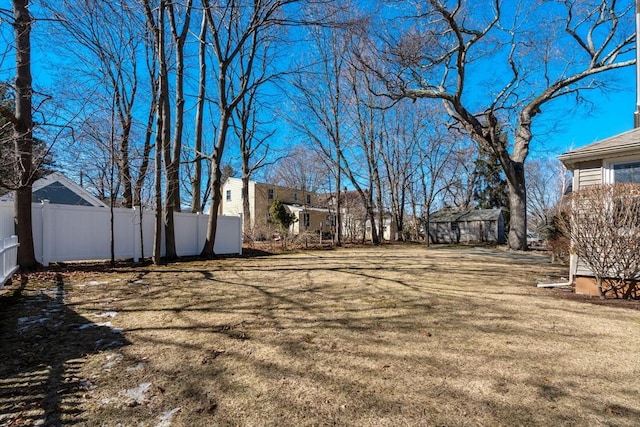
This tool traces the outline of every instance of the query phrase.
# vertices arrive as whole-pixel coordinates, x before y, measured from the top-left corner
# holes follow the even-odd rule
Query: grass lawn
[[[104,272],[77,271],[34,275],[3,290],[0,299],[0,425],[175,426],[296,426],[300,425],[381,426],[513,426],[517,425],[636,426],[640,421],[640,311],[597,305],[557,297],[558,291],[535,288],[534,281],[566,272],[566,268],[551,266],[545,256],[533,253],[512,254],[501,250],[436,248],[402,245],[289,253],[260,257],[178,263],[160,267],[121,267]],[[11,296],[22,285],[21,295]]]

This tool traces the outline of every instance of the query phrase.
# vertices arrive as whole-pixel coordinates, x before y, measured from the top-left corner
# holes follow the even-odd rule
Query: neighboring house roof
[[[52,204],[82,206],[87,206],[108,207],[102,201],[92,195],[82,187],[76,184],[64,175],[58,172],[54,172],[34,182],[32,188],[32,203],[39,203],[46,199]],[[1,197],[0,200],[5,201],[9,201],[13,200],[13,191]]]
[[[455,222],[478,221],[497,221],[502,214],[502,210],[498,208],[499,209],[476,209],[464,211],[454,211],[450,209],[443,209],[435,212],[430,215],[429,220],[431,222]]]
[[[613,157],[620,156],[627,154],[637,154],[640,149],[640,127],[588,145],[578,149],[570,151],[559,156],[558,159],[570,169],[574,169],[576,163]]]

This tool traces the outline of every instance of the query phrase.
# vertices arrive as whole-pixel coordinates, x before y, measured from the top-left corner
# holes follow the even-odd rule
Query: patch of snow
[[[94,314],[95,317],[103,318],[107,317],[112,318],[116,316],[117,314],[117,312],[113,311],[107,311],[105,312]]]
[[[144,369],[144,363],[142,362],[138,362],[135,366],[126,368],[126,371],[138,371]]]
[[[128,406],[133,406],[145,404],[149,401],[145,395],[151,386],[150,382],[140,384],[138,387],[119,392],[119,394],[127,399],[125,403]]]
[[[158,427],[169,427],[171,424],[171,420],[175,414],[181,411],[181,408],[178,407],[166,412],[165,412],[159,416],[160,422],[155,426]]]
[[[115,354],[111,354],[107,355],[106,359],[109,361],[103,365],[103,370],[109,370],[115,366],[121,361],[123,357],[122,354],[117,353]]]
[[[91,286],[96,286],[108,284],[108,282],[104,281],[90,281],[86,283],[86,285]]]
[[[18,330],[19,333],[25,332],[30,327],[36,324],[42,324],[50,321],[50,317],[22,317],[17,320],[19,325],[22,326]],[[45,316],[48,313],[44,312]]]

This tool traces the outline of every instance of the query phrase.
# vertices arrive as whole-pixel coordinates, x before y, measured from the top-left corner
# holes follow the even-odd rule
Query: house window
[[[325,224],[326,226],[331,227],[335,226],[335,216],[331,215],[327,215],[326,217]]]
[[[616,183],[640,183],[640,162],[634,162],[632,163],[622,163],[613,165],[613,181]]]
[[[450,225],[451,232],[455,232],[454,233],[458,231],[458,223],[456,222],[451,222]]]
[[[304,213],[303,215],[303,219],[304,227],[307,228],[310,226],[310,214],[308,213]]]
[[[306,198],[306,202],[309,206],[311,203],[311,195],[307,195]]]
[[[227,201],[231,201],[231,190],[227,190],[226,193],[226,199]]]
[[[274,199],[274,190],[270,188],[269,190],[268,188],[268,200],[270,201]]]
[[[297,201],[298,199],[298,194],[299,193],[295,192],[294,191],[293,196],[294,201]]]

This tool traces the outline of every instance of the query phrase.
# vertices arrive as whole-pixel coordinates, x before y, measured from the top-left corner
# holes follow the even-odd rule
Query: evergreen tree
[[[505,178],[503,170],[496,155],[493,153],[481,148],[478,157],[475,161],[475,171],[476,175],[473,192],[473,198],[478,208],[485,209],[502,208],[502,211],[504,219],[505,231],[509,231],[509,195],[507,182]]]
[[[269,210],[272,218],[279,226],[281,234],[282,234],[283,246],[286,247],[286,238],[289,232],[289,229],[292,224],[296,222],[296,218],[294,214],[288,212],[285,207],[277,197],[272,203]]]
[[[18,163],[15,153],[13,128],[9,118],[0,114],[0,196],[20,186],[19,175],[16,170]],[[52,154],[43,140],[34,137],[32,149],[32,165],[33,175],[32,182],[50,173],[55,165]],[[15,96],[10,89],[9,84],[0,82],[0,108],[7,111],[13,111],[15,108]]]

